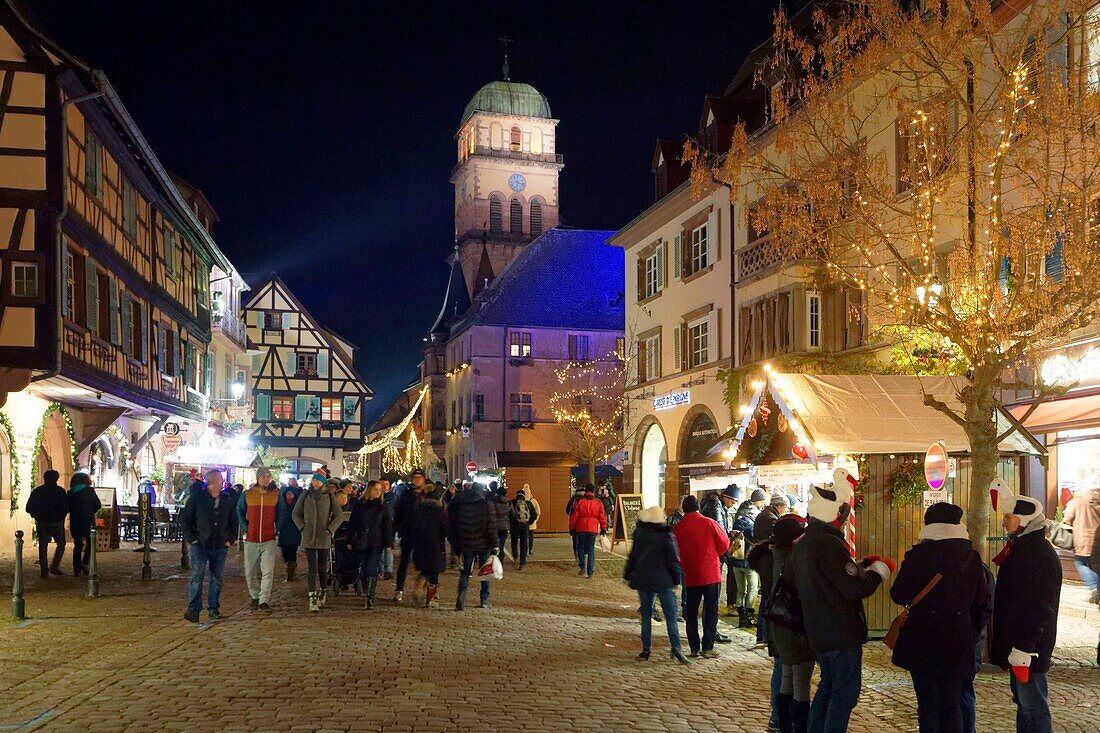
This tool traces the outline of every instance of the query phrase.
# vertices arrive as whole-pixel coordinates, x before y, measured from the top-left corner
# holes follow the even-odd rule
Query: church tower
[[[559,223],[558,175],[563,167],[562,156],[556,152],[556,119],[552,118],[547,99],[531,85],[510,81],[506,57],[502,79],[483,86],[466,105],[455,138],[457,142],[457,164],[450,175],[454,190],[457,256],[470,294],[474,296],[530,242]]]

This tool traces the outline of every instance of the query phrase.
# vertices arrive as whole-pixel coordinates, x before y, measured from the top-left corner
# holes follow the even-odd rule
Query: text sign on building
[[[177,434],[167,434],[162,438],[162,442],[165,452],[171,454],[176,452],[182,443],[181,437]]]
[[[670,409],[679,406],[690,404],[690,390],[682,390],[659,396],[654,398],[653,403],[653,407],[655,411]]]
[[[934,491],[923,491],[923,508],[926,510],[934,504],[943,502],[944,503],[949,502],[948,493],[946,490],[938,490]]]
[[[927,484],[934,493],[942,490],[948,477],[949,465],[945,447],[941,441],[931,445],[927,451],[924,461],[924,472]]]

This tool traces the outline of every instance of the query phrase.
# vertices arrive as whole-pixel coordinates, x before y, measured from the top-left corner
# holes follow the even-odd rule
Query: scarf
[[[924,526],[917,537],[919,542],[944,540],[949,539],[969,539],[966,527],[960,524],[932,523]]]
[[[1045,531],[1048,523],[1044,514],[1040,513],[1025,526],[1021,528],[1009,536],[1005,546],[991,561],[1000,567],[1006,559],[1012,554],[1016,543],[1023,536],[1039,530]]]

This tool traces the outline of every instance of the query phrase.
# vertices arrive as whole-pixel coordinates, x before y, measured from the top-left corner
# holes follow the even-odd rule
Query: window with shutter
[[[680,235],[676,235],[674,239],[672,261],[672,277],[673,281],[680,280],[683,272],[683,262],[682,241]]]
[[[343,421],[346,423],[352,423],[356,422],[356,415],[358,404],[358,398],[345,396],[343,399]]]
[[[684,370],[682,348],[683,334],[683,330],[681,326],[676,326],[674,330],[674,334],[673,338],[674,342],[674,358],[675,368],[677,372]]]
[[[540,236],[543,232],[542,213],[542,203],[537,199],[531,201],[530,208],[530,236],[533,238]],[[541,135],[539,139],[541,140]]]
[[[291,377],[295,375],[297,368],[297,356],[296,352],[290,351],[285,353],[284,358],[284,364],[285,376]]]
[[[639,340],[637,348],[637,379],[640,384],[648,381],[648,360],[647,347],[644,340]]]
[[[118,346],[121,342],[121,329],[120,316],[119,289],[117,280],[113,277],[108,276],[108,330],[110,343]]]
[[[522,204],[518,198],[512,198],[510,202],[510,233],[514,235],[522,235],[523,214],[522,209]]]
[[[320,420],[321,416],[321,397],[309,397],[307,417],[307,421],[312,422],[316,422]]]
[[[329,354],[326,352],[321,352],[317,354],[316,361],[316,372],[318,377],[329,377]]]
[[[496,194],[491,194],[489,202],[489,230],[493,233],[503,233],[503,202],[501,197]]]
[[[136,303],[137,309],[139,314],[140,326],[140,358],[143,364],[147,364],[149,360],[149,313],[144,304]]]
[[[98,279],[98,273],[94,261],[89,255],[84,258],[85,290],[85,308],[86,326],[93,334],[97,334],[99,330],[99,319],[100,309]]]
[[[657,246],[656,256],[658,271],[657,279],[658,281],[658,289],[664,289],[667,285],[667,257],[666,248],[663,242]]]
[[[158,368],[161,373],[166,374],[170,374],[167,356],[169,352],[167,342],[167,332],[163,324],[159,320],[156,324],[156,333],[158,360]]]
[[[294,420],[300,422],[305,422],[307,419],[309,404],[309,397],[304,395],[296,395],[294,398]]]
[[[91,130],[86,125],[85,132],[86,136],[85,149],[85,186],[89,194],[98,198],[102,195],[103,181],[103,152],[101,143]]]
[[[133,356],[133,331],[132,304],[129,292],[123,291],[121,295],[120,318],[121,316],[121,347],[123,352],[128,356]]]

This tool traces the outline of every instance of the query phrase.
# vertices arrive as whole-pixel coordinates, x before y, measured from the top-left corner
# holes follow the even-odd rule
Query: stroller
[[[332,570],[330,582],[333,594],[337,595],[351,588],[356,596],[362,595],[362,588],[360,578],[360,561],[358,553],[347,548],[350,538],[348,529],[350,516],[350,512],[344,511],[344,521],[336,531],[333,538],[331,564]]]

